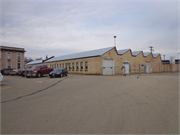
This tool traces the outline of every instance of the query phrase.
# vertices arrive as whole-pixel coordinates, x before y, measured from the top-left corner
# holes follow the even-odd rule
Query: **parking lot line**
[[[11,87],[1,87],[1,90],[6,89],[13,88]]]
[[[41,81],[37,81],[34,83],[44,83]]]

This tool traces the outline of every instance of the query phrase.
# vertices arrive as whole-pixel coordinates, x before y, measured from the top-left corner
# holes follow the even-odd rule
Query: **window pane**
[[[71,63],[69,63],[69,71],[71,71]]]
[[[19,61],[20,57],[20,53],[17,54],[17,58]]]
[[[72,71],[74,71],[74,63],[72,63]]]
[[[11,63],[8,63],[7,68],[11,68]]]
[[[20,63],[18,63],[17,68],[20,69]]]
[[[85,70],[88,71],[88,62],[85,62]]]
[[[76,71],[78,71],[79,70],[78,63],[77,61],[76,63]]]
[[[9,58],[11,58],[11,53],[7,53],[7,58],[11,59]]]
[[[81,71],[83,71],[83,62],[81,62]]]

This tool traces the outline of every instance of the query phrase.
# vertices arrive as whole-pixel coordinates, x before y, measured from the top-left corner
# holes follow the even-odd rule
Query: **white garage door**
[[[106,59],[104,59],[103,62],[103,75],[110,75],[114,74],[114,60]]]

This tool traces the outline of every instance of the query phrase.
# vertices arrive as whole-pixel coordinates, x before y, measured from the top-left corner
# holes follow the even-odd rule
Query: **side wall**
[[[25,66],[42,65],[40,64],[46,65],[50,68],[56,68],[63,67],[63,63],[64,64],[64,68],[66,68],[66,63],[67,65],[67,69],[70,74],[94,74],[98,75],[102,74],[103,70],[103,59],[113,59],[114,61],[114,74],[118,75],[118,74],[122,75],[123,73],[123,63],[124,61],[128,61],[130,63],[131,67],[131,73],[139,73],[139,64],[141,64],[141,69],[142,73],[144,71],[144,67],[147,61],[151,62],[155,62],[160,63],[161,61],[160,55],[155,58],[152,57],[152,54],[150,54],[146,57],[144,57],[142,52],[140,53],[136,56],[132,56],[131,50],[128,51],[122,55],[118,55],[115,47],[101,56],[97,57],[93,57],[76,59],[60,61],[52,62],[47,62],[39,64],[27,65]],[[86,69],[85,65],[86,61],[88,63],[87,70]],[[81,71],[81,61],[83,64],[83,68]],[[74,62],[74,72],[72,69],[72,65]],[[76,67],[76,63],[78,63],[78,68]],[[70,68],[69,66],[70,63]],[[158,69],[159,71],[159,68]]]
[[[42,64],[46,64],[49,68],[56,68],[63,67],[63,63],[64,64],[64,68],[66,68],[66,63],[67,65],[67,67],[68,73],[73,74],[95,74],[99,75],[100,73],[100,63],[99,65],[101,58],[99,57],[91,57],[89,58],[74,59],[72,60],[59,61],[46,63],[46,62]],[[87,61],[87,69],[86,71],[85,64]],[[74,70],[72,69],[72,65],[74,62]],[[82,63],[82,70],[81,67],[81,61]],[[78,67],[77,69],[77,65],[78,63]],[[70,63],[70,67],[69,65]]]
[[[24,52],[9,51],[3,51],[5,50],[1,51],[1,68],[7,68],[8,64],[8,62],[11,63],[11,68],[17,68],[18,67],[18,63],[20,63],[20,69],[24,69]],[[10,53],[11,54],[11,58],[9,59],[7,59],[7,54]],[[17,56],[19,52],[20,54],[20,58],[18,61]]]

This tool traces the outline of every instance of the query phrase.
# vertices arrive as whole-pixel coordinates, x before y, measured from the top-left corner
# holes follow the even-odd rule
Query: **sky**
[[[0,45],[7,46],[25,48],[26,52],[24,57],[38,58],[42,57],[44,60],[47,54],[49,56],[47,57],[56,56],[54,57],[81,52],[109,47],[116,45],[116,46],[117,50],[126,49],[130,49],[133,51],[138,51],[149,52],[150,50],[149,46],[152,46],[154,50],[153,53],[160,53],[164,61],[164,54],[166,60],[173,56],[177,59],[180,52],[179,45],[178,34],[180,30],[178,26],[180,9],[178,8],[180,5],[180,0],[112,0],[60,0],[0,0],[0,34],[1,32],[0,41]],[[114,42],[114,36],[116,36],[116,44]]]

